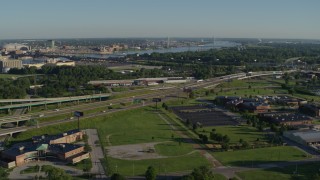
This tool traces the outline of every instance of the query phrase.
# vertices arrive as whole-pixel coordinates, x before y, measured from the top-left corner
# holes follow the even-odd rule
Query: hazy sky
[[[237,37],[241,38],[245,37],[262,38],[301,38],[320,39],[320,0],[7,0],[0,2],[0,39],[25,38],[77,38],[100,37],[210,37]]]

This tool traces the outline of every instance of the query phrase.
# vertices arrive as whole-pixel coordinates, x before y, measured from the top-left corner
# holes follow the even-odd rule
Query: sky
[[[61,38],[116,38],[143,37],[203,37],[230,38],[281,38],[304,39],[320,39],[320,0],[8,0],[0,2],[0,39],[39,39],[44,38],[48,39]]]

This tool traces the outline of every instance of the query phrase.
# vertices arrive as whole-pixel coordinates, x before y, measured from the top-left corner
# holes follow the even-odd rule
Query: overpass
[[[9,110],[19,108],[27,108],[31,109],[32,106],[38,106],[43,105],[45,106],[49,104],[60,104],[64,102],[71,102],[83,100],[99,99],[112,96],[110,95],[112,94],[93,94],[95,95],[77,96],[70,97],[56,98],[39,98],[40,100],[41,101],[35,100],[35,102],[30,102],[30,101],[29,99],[16,99],[16,102],[28,102],[30,103],[16,104],[14,104],[3,106],[0,107],[0,110]]]
[[[244,73],[240,73],[221,77],[208,79],[202,82],[194,82],[190,83],[185,86],[187,88],[199,88],[204,87],[223,82],[224,81],[230,79],[242,79],[263,76],[279,74],[283,74],[283,72],[265,71],[267,72],[258,72],[254,73],[250,76],[248,76]],[[109,94],[99,94],[97,95],[82,96],[77,97],[63,98],[62,99],[58,98],[56,98],[60,100],[45,101],[43,102],[37,102],[22,104],[12,105],[0,107],[0,109],[6,109],[14,108],[29,107],[38,105],[42,105],[74,101],[91,99],[104,97],[108,97],[111,95]],[[2,117],[0,120],[0,125],[6,123],[12,123],[16,122],[18,126],[20,121],[26,121],[31,119],[35,116],[33,115],[24,115],[20,116],[16,116]],[[3,135],[11,135],[15,133],[24,131],[33,127],[15,127],[17,128],[13,128],[4,130],[4,129],[0,130],[0,136]],[[166,91],[170,91],[172,93],[176,92],[181,88],[177,87],[176,88],[162,89],[160,87],[159,91],[168,94],[166,95],[171,94],[168,92],[166,93]],[[147,96],[154,96],[154,93],[151,94]],[[55,120],[54,122],[50,122],[50,123],[55,124]],[[147,94],[145,94],[141,96],[145,96]],[[121,101],[121,99],[118,100]],[[68,120],[71,121],[73,120]]]

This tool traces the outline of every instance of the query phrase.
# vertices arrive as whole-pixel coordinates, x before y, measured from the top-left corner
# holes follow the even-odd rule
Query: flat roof
[[[292,135],[299,137],[302,139],[307,142],[319,142],[320,140],[320,131],[312,130],[307,130],[305,131],[298,131],[292,132]]]
[[[118,84],[125,83],[132,83],[135,81],[133,80],[98,80],[94,81],[89,81],[88,84],[115,84],[120,83]]]

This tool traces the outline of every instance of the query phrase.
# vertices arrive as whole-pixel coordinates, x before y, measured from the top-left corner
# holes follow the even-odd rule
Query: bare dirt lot
[[[108,153],[108,155],[114,158],[122,159],[127,160],[134,160],[151,159],[166,158],[166,156],[162,156],[155,152],[155,148],[153,147],[157,144],[162,143],[164,142],[155,142],[151,143],[147,143],[137,144],[127,145],[115,146],[107,147]]]

